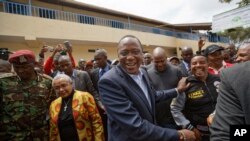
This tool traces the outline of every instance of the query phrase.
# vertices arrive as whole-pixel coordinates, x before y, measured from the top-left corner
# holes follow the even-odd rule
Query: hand
[[[196,141],[201,141],[202,140],[200,131],[196,128],[195,127],[192,131],[194,132],[196,139]]]
[[[48,51],[48,50],[47,46],[43,46],[41,50],[40,49],[40,53],[44,53]]]
[[[214,114],[210,114],[207,118],[207,122],[208,126],[211,126],[212,123],[214,118]]]
[[[73,48],[72,50],[72,45],[69,49],[68,47],[67,50],[68,54],[72,54]]]
[[[200,50],[205,44],[205,41],[201,39],[198,41],[198,46]]]
[[[178,83],[177,88],[178,92],[181,93],[185,91],[190,85],[190,83],[186,83],[186,81],[187,77],[183,77]]]
[[[54,52],[59,52],[63,50],[64,50],[64,48],[62,44],[58,44],[55,49]]]
[[[185,129],[181,129],[183,130],[178,130],[179,138],[180,136],[179,140],[182,141],[187,141],[185,140],[191,141],[195,141],[196,139],[195,133],[192,131]]]

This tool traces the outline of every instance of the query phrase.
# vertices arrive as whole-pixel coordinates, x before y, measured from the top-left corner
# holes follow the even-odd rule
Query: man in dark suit
[[[106,109],[108,116],[108,123],[109,141],[164,141],[166,140],[171,141],[175,141],[183,139],[194,140],[195,137],[193,132],[185,129],[177,131],[177,130],[165,128],[155,125],[156,121],[155,116],[155,102],[160,100],[164,100],[178,96],[177,95],[175,90],[164,90],[156,92],[150,83],[149,78],[145,70],[140,68],[143,58],[143,54],[142,45],[137,37],[130,35],[125,36],[119,41],[117,50],[120,63],[119,65],[113,68],[102,77],[99,82],[99,90],[101,97],[101,99]]]
[[[107,55],[107,51],[103,49],[99,49],[97,50],[96,50],[94,55],[94,59],[96,62],[98,68],[94,69],[90,74],[93,84],[98,93],[97,93],[99,98],[100,97],[99,95],[98,86],[98,82],[101,77],[112,68],[111,67],[108,63],[107,60],[108,59]],[[99,102],[97,103],[100,114],[102,118],[104,130],[105,137],[106,141],[108,139],[107,124],[107,114],[105,113],[105,109],[101,101],[97,101]]]
[[[229,136],[230,130],[230,125],[235,125],[250,124],[250,83],[249,79],[250,77],[250,61],[234,65],[233,67],[222,70],[221,75],[220,73],[221,81],[219,95],[217,101],[216,109],[216,113],[212,124],[210,129],[211,133],[211,141],[223,140],[230,140],[230,134]]]
[[[184,60],[180,63],[179,67],[181,70],[183,77],[186,77],[190,75],[190,63],[193,56],[193,51],[191,47],[188,47],[186,46],[182,48],[181,51],[181,55],[183,59]]]

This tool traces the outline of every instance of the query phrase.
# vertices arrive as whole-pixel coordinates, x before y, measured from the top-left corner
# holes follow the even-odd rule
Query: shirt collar
[[[77,73],[75,69],[74,69],[71,77],[74,78],[76,78],[76,73]]]
[[[183,60],[183,65],[184,63],[185,67],[187,70],[191,68],[189,68],[189,63],[188,63]]]
[[[106,73],[109,69],[109,66],[107,64],[104,69],[100,68],[99,70],[99,74],[103,69]]]
[[[137,79],[141,80],[143,75],[142,71],[139,69],[139,74],[128,74],[131,78],[136,79]]]

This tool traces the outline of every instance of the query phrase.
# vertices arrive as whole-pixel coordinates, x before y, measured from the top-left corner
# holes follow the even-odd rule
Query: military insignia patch
[[[27,60],[23,55],[19,57],[19,62],[22,63],[28,62],[27,61]]]

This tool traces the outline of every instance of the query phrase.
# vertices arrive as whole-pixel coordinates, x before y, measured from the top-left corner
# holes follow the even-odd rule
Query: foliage
[[[241,27],[237,27],[237,28],[227,30],[223,32],[217,34],[224,36],[231,37],[229,38],[235,42],[241,42],[247,39],[250,39],[250,27],[246,28]],[[238,3],[236,3],[240,6],[239,7],[245,6],[249,4],[250,4],[250,0],[242,0]],[[219,2],[224,3],[229,3],[233,1],[234,0],[219,0]]]
[[[240,6],[239,7],[245,6],[249,4],[250,4],[250,0],[242,0],[238,3],[236,3]],[[224,3],[229,3],[233,1],[234,0],[219,0],[219,2]]]
[[[237,27],[237,28],[227,30],[224,32],[218,33],[218,35],[220,35],[230,37],[230,39],[234,41],[235,43],[237,42],[241,42],[247,39],[250,39],[250,27],[246,28],[241,27]]]

